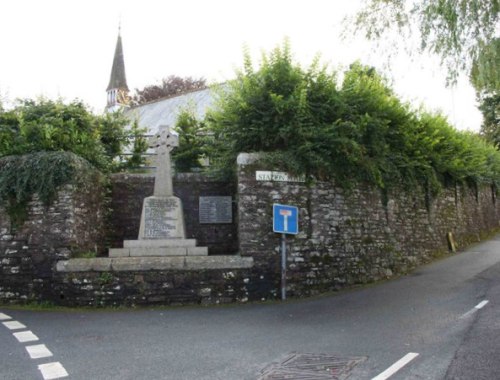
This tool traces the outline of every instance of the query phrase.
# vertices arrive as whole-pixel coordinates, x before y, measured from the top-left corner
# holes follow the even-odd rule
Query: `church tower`
[[[129,91],[126,80],[124,60],[123,50],[121,36],[121,28],[119,28],[118,36],[115,50],[110,79],[107,89],[107,102],[106,111],[111,112],[115,111],[124,106],[128,106],[129,102]]]

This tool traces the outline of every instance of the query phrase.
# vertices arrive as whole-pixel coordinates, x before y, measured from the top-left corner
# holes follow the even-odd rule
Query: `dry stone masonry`
[[[241,154],[238,159],[238,210],[240,255],[254,257],[256,270],[272,284],[269,290],[273,296],[279,293],[280,270],[279,235],[272,232],[272,203],[294,205],[299,208],[299,234],[288,239],[288,294],[297,297],[310,295],[388,278],[405,273],[436,256],[448,251],[447,233],[452,232],[460,247],[479,240],[483,234],[498,229],[500,213],[495,190],[488,186],[478,189],[461,186],[446,188],[436,199],[430,199],[420,190],[405,191],[395,188],[385,197],[378,189],[362,186],[349,190],[345,190],[329,182],[317,182],[309,186],[299,178],[287,178],[286,174],[263,177],[262,172],[270,169],[258,164],[256,155]]]
[[[22,226],[14,228],[6,212],[0,212],[0,303],[46,301],[64,305],[133,305],[242,302],[280,298],[280,235],[272,232],[272,203],[295,205],[299,210],[299,234],[288,238],[287,292],[290,297],[301,297],[400,275],[448,250],[447,235],[451,232],[460,248],[498,229],[500,215],[496,189],[487,186],[477,189],[465,186],[448,187],[437,197],[431,198],[419,190],[405,191],[394,188],[387,194],[362,185],[348,191],[328,182],[305,183],[303,178],[296,178],[259,164],[255,155],[241,155],[238,160],[238,178],[236,183],[220,182],[200,174],[178,174],[173,178],[172,193],[182,201],[185,229],[183,238],[165,239],[138,238],[144,197],[154,196],[154,181],[151,175],[118,174],[111,177],[111,199],[107,202],[99,173],[85,173],[84,185],[71,184],[60,189],[56,201],[46,208],[35,197],[29,206],[28,218]],[[163,241],[176,241],[171,255],[164,255]],[[90,259],[75,256],[95,250],[102,256]],[[123,250],[107,256],[106,246],[113,246]],[[199,251],[194,241],[208,248],[208,253]]]
[[[52,301],[54,299],[53,286],[56,280],[54,269],[58,260],[67,260],[73,255],[98,251],[103,249],[104,213],[105,208],[104,197],[105,192],[103,176],[95,171],[91,172],[87,170],[79,175],[83,179],[77,184],[69,184],[60,189],[54,203],[47,207],[35,196],[28,206],[27,220],[19,228],[13,224],[5,210],[0,210],[0,302]]]

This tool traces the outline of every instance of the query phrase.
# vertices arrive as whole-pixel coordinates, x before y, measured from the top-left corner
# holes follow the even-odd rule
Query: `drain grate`
[[[272,363],[263,370],[258,380],[342,380],[347,378],[354,367],[366,359],[366,357],[340,357],[336,355],[328,354],[315,354],[307,353],[303,354],[293,353],[280,363]]]

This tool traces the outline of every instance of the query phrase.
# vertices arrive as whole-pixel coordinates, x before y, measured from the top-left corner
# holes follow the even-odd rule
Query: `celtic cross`
[[[157,133],[149,139],[149,147],[155,149],[156,155],[156,170],[153,196],[162,197],[168,197],[173,196],[173,191],[171,169],[171,164],[170,153],[174,148],[178,146],[178,136],[170,131],[169,126],[160,126],[158,133]]]

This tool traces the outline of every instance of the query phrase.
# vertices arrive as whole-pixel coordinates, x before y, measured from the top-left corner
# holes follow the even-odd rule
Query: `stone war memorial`
[[[138,240],[127,240],[123,242],[124,248],[110,248],[109,257],[195,256],[208,256],[208,247],[196,247],[195,239],[186,239],[184,219],[181,200],[173,194],[170,153],[178,144],[178,137],[169,130],[168,126],[163,126],[157,135],[152,137],[150,146],[156,150],[156,162],[157,168],[155,178],[153,195],[144,199],[141,217]]]
[[[166,126],[160,128],[159,133],[151,138],[150,145],[156,152],[156,166],[153,195],[144,198],[137,240],[123,240],[123,248],[110,248],[108,257],[89,259],[73,259],[57,262],[57,271],[65,276],[64,284],[70,275],[72,283],[87,284],[92,283],[96,273],[100,273],[98,280],[104,278],[111,283],[116,283],[113,291],[108,291],[104,294],[98,290],[97,297],[86,295],[79,304],[92,303],[98,298],[102,304],[108,304],[111,299],[113,304],[168,303],[198,302],[203,296],[206,302],[210,302],[212,297],[228,298],[222,289],[212,295],[214,278],[221,277],[224,283],[226,279],[235,280],[235,274],[227,275],[225,271],[249,270],[253,265],[253,259],[230,255],[216,255],[208,256],[208,247],[196,247],[196,239],[186,239],[183,209],[181,200],[174,196],[170,158],[170,153],[178,144],[178,137]],[[66,299],[63,285],[60,294]],[[186,273],[197,271],[199,274]],[[74,279],[81,276],[81,280]]]

